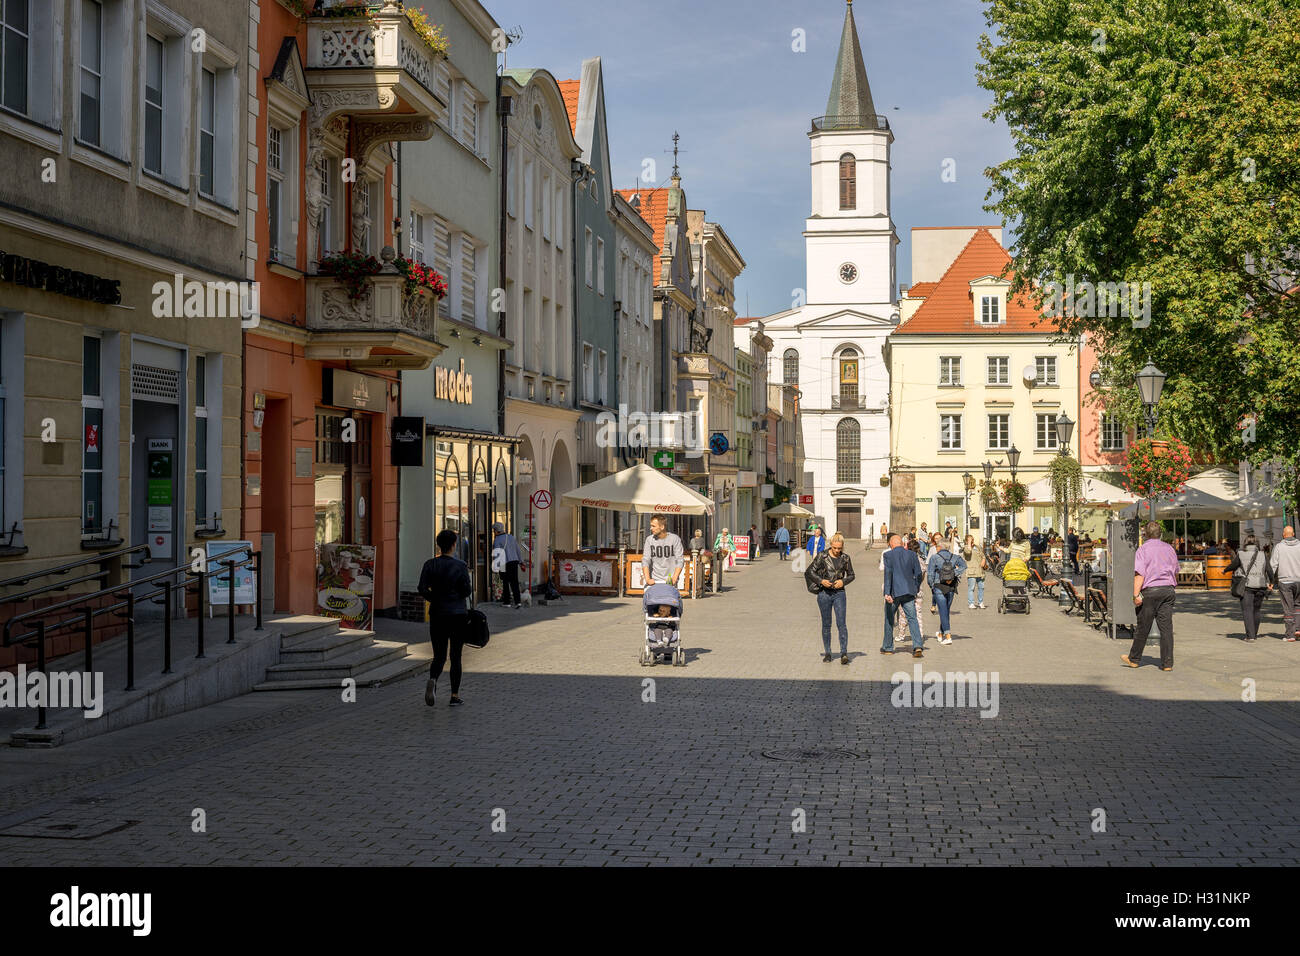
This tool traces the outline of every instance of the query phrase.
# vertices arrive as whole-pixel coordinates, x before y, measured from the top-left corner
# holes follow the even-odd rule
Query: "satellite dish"
[[[1025,382],[1031,382],[1037,380],[1037,372],[1034,365],[1027,365],[1022,370],[1022,377]]]

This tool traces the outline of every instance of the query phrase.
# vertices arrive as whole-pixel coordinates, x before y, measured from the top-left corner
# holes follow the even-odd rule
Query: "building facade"
[[[500,94],[510,101],[506,171],[506,245],[505,294],[508,348],[505,375],[505,434],[519,439],[515,527],[521,544],[530,552],[525,561],[531,585],[541,581],[550,550],[572,551],[576,545],[575,509],[562,504],[559,496],[577,486],[577,400],[575,394],[574,254],[578,244],[574,234],[573,165],[583,152],[574,139],[562,91],[548,71],[509,69],[501,77]],[[536,508],[534,495],[545,490],[550,498],[549,508]]]
[[[737,482],[742,503],[748,498],[748,512],[743,505],[738,508],[737,520],[744,528],[756,523],[761,530],[765,526],[762,514],[767,496],[762,495],[762,486],[772,480],[767,475],[771,467],[768,450],[771,422],[768,411],[767,365],[773,341],[764,333],[762,320],[754,318],[738,318],[734,320],[733,339],[736,356],[737,386],[736,434],[748,454],[739,461]],[[742,398],[742,384],[746,390]]]
[[[895,279],[897,238],[890,212],[890,154],[893,136],[886,118],[875,113],[852,11],[848,6],[825,115],[814,119],[809,134],[812,158],[811,216],[806,220],[807,303],[763,320],[774,345],[768,368],[769,379],[796,388],[804,467],[797,491],[814,499],[811,507],[825,527],[851,538],[867,537],[869,528],[889,519],[889,378],[881,353],[885,338],[898,322]]]
[[[988,227],[915,231],[912,238],[918,262],[940,261],[964,236],[967,240],[936,282],[914,282],[903,302],[906,318],[890,336],[885,354],[889,376],[893,467],[891,471],[892,526],[902,531],[925,523],[930,532],[946,526],[970,529],[974,517],[977,535],[1007,537],[1013,526],[1045,528],[1060,524],[1051,505],[1031,506],[1013,515],[1002,508],[984,509],[978,489],[986,460],[994,465],[994,481],[1009,480],[1013,450],[1019,452],[1016,480],[1026,485],[1046,476],[1059,448],[1055,424],[1058,415],[1078,409],[1079,377],[1076,348],[1056,341],[1057,325],[1022,298],[1009,296],[1011,258]]]
[[[437,302],[434,331],[444,349],[427,368],[401,372],[400,405],[405,427],[423,427],[421,464],[400,468],[399,589],[403,616],[421,618],[424,606],[416,590],[423,563],[436,553],[435,535],[448,528],[462,535],[462,555],[469,562],[477,602],[491,596],[493,580],[490,573],[492,524],[499,521],[513,531],[516,440],[503,434],[504,408],[498,387],[507,341],[503,334],[505,301],[493,302],[492,290],[500,287],[501,140],[496,98],[496,54],[492,46],[496,23],[477,0],[438,0],[424,7],[446,36],[450,51],[434,78],[436,89],[449,105],[429,140],[397,144],[402,254],[433,269],[446,279],[447,295]]]
[[[0,183],[0,576],[8,578],[126,545],[148,544],[156,569],[184,563],[209,538],[239,536],[241,325],[256,313],[256,288],[244,283],[244,223],[257,207],[249,192],[244,140],[249,114],[250,15],[246,5],[214,5],[197,0],[82,2],[20,1],[4,4],[4,65],[0,101],[0,147],[9,173]],[[64,634],[49,643],[50,653],[66,653],[75,640]],[[35,649],[0,649],[0,667]]]

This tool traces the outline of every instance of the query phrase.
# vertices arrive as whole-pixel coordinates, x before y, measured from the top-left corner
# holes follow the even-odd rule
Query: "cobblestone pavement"
[[[959,602],[950,647],[928,639],[924,661],[879,655],[881,624],[877,558],[854,548],[859,580],[849,587],[850,666],[822,662],[815,602],[787,565],[770,556],[727,577],[728,593],[686,605],[687,668],[637,666],[641,629],[638,601],[582,598],[517,612],[493,609],[494,637],[487,650],[466,649],[465,708],[448,710],[445,675],[437,708],[424,706],[422,677],[362,692],[354,704],[332,691],[260,693],[51,751],[0,751],[0,860],[12,864],[691,864],[1202,864],[1290,863],[1298,857],[1300,829],[1287,812],[1300,766],[1297,647],[1272,638],[1245,646],[1218,596],[1189,597],[1176,621],[1177,667],[1163,674],[1150,654],[1140,670],[1119,667],[1120,646],[1040,600],[1029,616],[998,616],[994,579],[983,612]],[[998,672],[997,715],[982,719],[978,707],[894,707],[891,674],[930,671]],[[380,636],[422,640],[420,626],[383,622]],[[1242,702],[1244,679],[1256,680],[1257,703]],[[207,832],[193,832],[194,810],[204,810]],[[1278,634],[1275,607],[1264,633]]]

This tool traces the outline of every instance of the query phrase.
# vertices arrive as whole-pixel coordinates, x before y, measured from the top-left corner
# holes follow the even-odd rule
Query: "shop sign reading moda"
[[[435,367],[435,398],[463,404],[472,404],[472,374],[465,372],[465,364],[464,359],[459,359],[459,369]]]

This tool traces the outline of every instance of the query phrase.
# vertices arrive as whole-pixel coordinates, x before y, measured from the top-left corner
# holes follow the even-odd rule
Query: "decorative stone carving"
[[[432,137],[435,127],[434,123],[426,118],[392,118],[374,119],[359,117],[353,119],[353,140],[358,168],[364,167],[371,151],[379,145],[400,140],[425,140]]]
[[[371,29],[367,22],[360,25],[343,25],[321,30],[320,39],[321,61],[322,66],[332,68],[347,68],[370,67],[375,66],[375,44]]]

